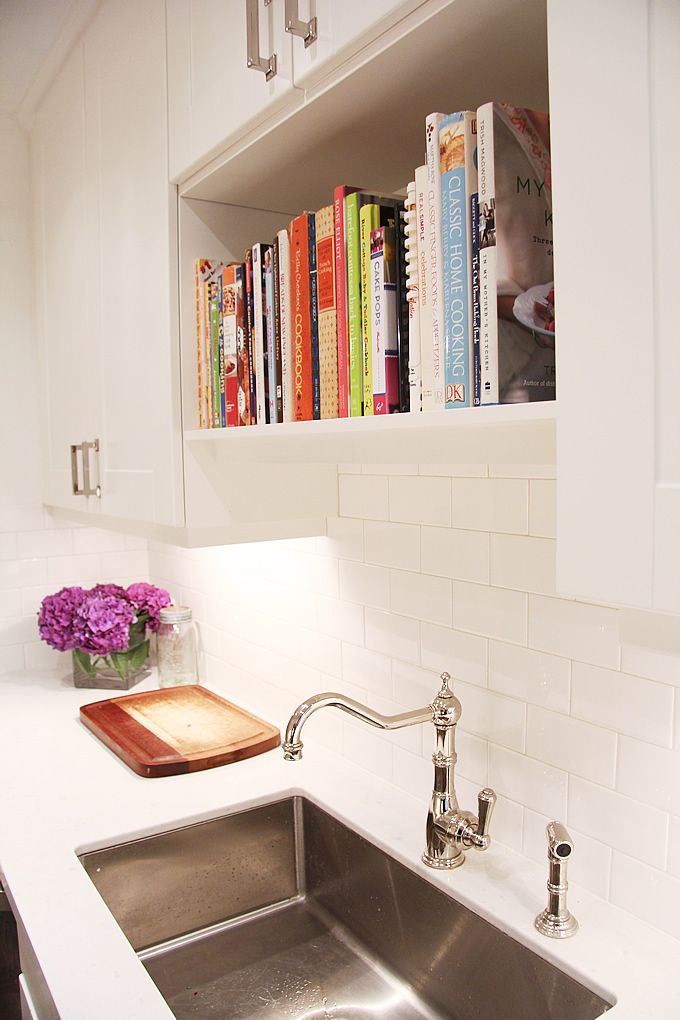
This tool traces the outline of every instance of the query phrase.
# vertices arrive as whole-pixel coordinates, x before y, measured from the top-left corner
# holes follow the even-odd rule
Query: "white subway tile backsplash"
[[[106,552],[101,554],[101,577],[104,582],[110,577],[130,576],[132,584],[137,579],[142,580],[146,576],[148,560],[146,551],[135,550],[131,551],[121,551],[114,553]]]
[[[376,608],[389,609],[390,591],[390,574],[387,568],[350,561],[340,561],[339,568],[339,585],[340,597],[345,600]]]
[[[567,823],[613,848],[657,868],[664,868],[668,833],[668,817],[665,813],[615,792],[576,777],[571,777],[569,784]]]
[[[450,625],[452,618],[452,593],[450,580],[418,573],[391,569],[390,574],[390,609],[395,613],[444,625]]]
[[[38,575],[47,571],[47,583],[55,587],[75,585],[90,586],[100,582],[106,582],[111,579],[103,576],[100,554],[84,554],[55,557],[45,560],[22,561],[35,564],[36,579],[31,582],[36,585],[42,583],[44,577],[38,580]],[[42,573],[38,568],[39,563],[43,565]]]
[[[532,757],[551,764],[570,773],[610,787],[614,786],[617,742],[616,734],[600,727],[531,705],[528,705],[526,752]]]
[[[680,752],[654,746],[648,743],[622,735],[619,739],[619,747],[616,777],[616,789],[639,801],[680,816]]]
[[[423,573],[482,583],[489,583],[489,535],[484,532],[422,526],[421,531],[421,568]]]
[[[500,479],[454,478],[452,483],[453,489],[453,511],[452,522],[454,527],[463,529],[520,534],[526,534],[528,530],[528,481],[521,479]]]
[[[536,595],[529,595],[529,629],[528,644],[534,648],[584,662],[616,669],[619,664],[619,649],[616,610],[567,600]]]
[[[24,645],[0,645],[0,673],[6,673],[24,670]]]
[[[0,532],[16,532],[30,530],[40,531],[46,526],[42,506],[34,504],[27,505],[0,505]]]
[[[555,593],[555,541],[548,539],[514,535],[490,534],[490,583],[496,586],[549,595]]]
[[[556,532],[556,481],[547,479],[532,479],[529,484],[529,533],[535,537],[555,538]]]
[[[319,596],[314,597],[317,625],[321,633],[327,634],[355,644],[362,644],[364,640],[364,610],[362,606],[357,605],[336,599]],[[288,605],[285,596],[285,592],[280,592],[278,601],[284,605]],[[299,606],[288,606],[293,616],[297,613],[299,618]]]
[[[367,648],[380,652],[391,657],[414,662],[419,659],[420,640],[419,625],[416,620],[398,617],[392,613],[366,608],[365,613],[365,643]]]
[[[518,644],[526,644],[527,634],[527,597],[525,593],[459,581],[453,581],[453,625],[458,629]]]
[[[381,522],[364,521],[365,558],[367,562],[390,567],[394,567],[417,571],[420,566],[420,530],[418,525]]]
[[[675,686],[680,688],[680,658],[661,651],[623,644],[621,651],[621,669],[625,672]]]
[[[385,654],[343,642],[342,647],[342,678],[348,682],[373,693],[385,697],[390,697],[392,689],[390,660]]]
[[[0,629],[0,645],[5,646],[18,645],[37,640],[39,636],[36,617],[30,616],[28,617],[20,617],[4,620]]]
[[[24,645],[24,657],[26,670],[59,670],[62,675],[67,677],[72,676],[72,663],[70,653],[64,653],[54,650],[43,641],[28,643]]]
[[[369,772],[389,782],[393,780],[393,755],[394,749],[388,740],[379,735],[377,731],[359,722],[355,722],[348,718],[343,724],[343,752],[348,759]]]
[[[485,638],[459,631],[423,622],[421,626],[421,661],[422,665],[438,673],[445,671],[455,678],[481,686],[486,686],[487,680],[486,670],[487,664],[487,642]]]
[[[478,736],[516,751],[524,752],[526,706],[521,702],[510,699],[481,688],[458,682],[454,686],[454,690],[462,704],[462,715],[459,727]]]
[[[451,523],[451,481],[444,477],[429,477],[423,476],[405,478],[393,477],[389,479],[389,517],[390,521],[448,527]]]
[[[0,532],[0,561],[15,560],[17,557],[17,538],[16,534],[9,532],[8,533]]]
[[[667,932],[675,938],[680,938],[680,881],[657,869],[648,867],[624,853],[614,852],[612,863],[610,899],[613,903]]]
[[[490,744],[489,749],[489,785],[496,791],[534,810],[556,818],[566,818],[567,800],[567,773],[513,751]]]
[[[387,478],[380,476],[348,475],[339,475],[339,501],[340,515],[344,517],[383,520],[387,520],[389,516],[388,511],[388,483]]]
[[[70,555],[73,551],[73,539],[71,530],[53,530],[49,531],[27,531],[17,534],[17,554],[19,558],[26,558],[64,556]]]
[[[488,759],[489,745],[488,741],[473,734],[464,729],[459,724],[456,735],[456,748],[458,759],[456,766],[456,774],[481,787],[489,785],[488,773],[489,769]],[[434,741],[432,734],[428,734],[424,741],[424,751],[426,755],[433,749]]]
[[[0,620],[4,620],[9,618],[18,616],[24,613],[29,613],[33,611],[32,608],[24,609],[23,604],[23,591],[19,588],[12,588],[8,589],[0,589]]]
[[[501,693],[559,712],[568,713],[570,697],[570,672],[571,664],[569,660],[531,649],[492,640],[489,644],[489,686]]]
[[[680,878],[680,817],[675,816],[670,818],[669,846],[668,851],[667,870],[677,878]]]
[[[414,664],[394,659],[392,663],[392,686],[394,700],[401,706],[401,710],[408,710],[431,702],[435,696],[440,686],[439,674],[435,671],[424,669]]]
[[[431,796],[433,775],[433,765],[420,755],[412,753],[399,747],[393,747],[393,776],[395,784],[409,794],[419,799],[426,806]]]
[[[636,677],[610,669],[604,669],[575,662],[572,671],[571,712],[574,716],[620,732],[669,747],[672,743],[673,717],[673,687]]]
[[[363,541],[364,527],[364,521],[348,518],[335,517],[327,519],[327,538],[322,540],[325,547],[323,551],[342,560],[362,560],[364,555]]]
[[[47,560],[41,559],[17,559],[0,562],[0,589],[20,588],[41,585],[46,583],[48,577]]]

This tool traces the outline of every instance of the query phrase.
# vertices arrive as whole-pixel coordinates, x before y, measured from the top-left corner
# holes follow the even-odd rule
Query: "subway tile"
[[[492,477],[505,478],[536,479],[554,479],[556,476],[556,467],[554,463],[546,464],[531,464],[522,463],[518,464],[489,464],[489,475]]]
[[[16,560],[0,561],[0,589],[5,590],[41,585],[45,583],[47,578],[47,561],[43,559],[32,559],[24,560],[14,559]]]
[[[482,686],[486,686],[487,641],[479,636],[423,622],[421,626],[421,661],[422,665],[439,673],[443,671],[449,672],[454,678]]]
[[[458,725],[456,736],[456,748],[458,759],[456,765],[456,775],[463,777],[481,787],[488,785],[488,751],[489,745],[488,741],[463,729]],[[426,737],[424,741],[424,750],[427,754],[431,743],[432,747],[434,735],[432,733],[429,745]]]
[[[529,533],[534,536],[549,538],[556,538],[556,481],[547,479],[531,479],[529,486]]]
[[[450,580],[414,572],[409,572],[392,569],[390,573],[390,607],[393,612],[438,624],[450,625],[452,617],[452,596]]]
[[[452,520],[454,527],[463,529],[520,534],[526,534],[528,530],[528,482],[520,479],[500,479],[454,478],[452,483],[453,491],[453,511]]]
[[[0,645],[0,673],[5,673],[18,671],[22,671],[25,665],[24,652],[24,646],[20,645],[8,646]]]
[[[17,645],[27,642],[34,641],[39,638],[37,620],[35,616],[19,617],[7,619],[0,623],[0,645],[5,646]]]
[[[551,539],[499,534],[490,534],[490,583],[496,586],[549,595],[555,593],[555,542]]]
[[[621,669],[625,672],[675,686],[680,688],[680,658],[654,649],[640,647],[623,644],[621,651]]]
[[[680,817],[670,817],[670,823],[669,840],[667,870],[677,878],[680,878]]]
[[[396,659],[415,661],[419,660],[419,626],[418,621],[397,616],[392,613],[366,608],[365,613],[365,643],[367,648],[377,651]]]
[[[101,557],[98,553],[57,557],[52,557],[47,560],[27,561],[46,564],[47,570],[47,582],[52,585],[55,589],[64,586],[77,585],[86,586],[101,582],[105,582],[110,579],[103,576],[101,565]],[[33,585],[41,584],[43,579],[31,581]]]
[[[327,634],[355,644],[361,645],[364,640],[364,610],[362,606],[336,599],[319,596],[313,596],[316,602],[316,618],[318,627],[321,633]],[[278,601],[285,605],[285,592]]]
[[[607,786],[614,787],[615,773],[617,738],[615,733],[597,726],[531,705],[528,705],[526,752],[534,758],[551,764],[568,772]]]
[[[440,463],[428,464],[420,463],[418,472],[422,475],[437,476],[460,477],[481,477],[483,478],[488,476],[488,466],[485,464],[462,464]]]
[[[585,835],[572,827],[568,830],[574,844],[574,852],[569,861],[569,882],[582,886],[603,899],[608,899],[611,868],[612,851],[610,847]],[[565,815],[555,819],[554,814],[544,815],[525,807],[524,814],[524,825],[522,853],[542,864],[546,864],[547,850],[546,828],[551,820],[563,821]]]
[[[449,526],[451,522],[451,483],[448,478],[426,477],[391,477],[389,481],[389,517],[390,521],[438,526]]]
[[[610,898],[611,902],[625,910],[633,913],[656,928],[660,928],[675,938],[680,938],[680,881],[654,867],[649,867],[625,853],[613,853]]]
[[[419,799],[426,808],[431,797],[433,777],[433,765],[421,756],[399,747],[393,747],[393,780],[396,785],[410,795]]]
[[[556,818],[566,818],[568,773],[491,743],[488,748],[489,766],[488,764],[489,785],[498,792],[531,809]]]
[[[572,775],[569,786],[567,823],[609,846],[658,868],[664,868],[668,829],[668,816],[663,812]]]
[[[522,703],[469,684],[458,682],[452,686],[462,705],[461,727],[465,730],[490,741],[520,752],[524,752],[526,706]]]
[[[339,587],[340,597],[345,600],[359,603],[376,608],[388,609],[390,598],[390,576],[387,568],[350,561],[341,561],[339,565]]]
[[[501,693],[527,701],[539,706],[566,714],[569,710],[570,688],[570,664],[569,660],[520,646],[491,641],[489,645],[489,687]]]
[[[344,642],[342,642],[342,678],[348,682],[373,693],[386,697],[390,697],[392,688],[391,677],[391,666],[389,658],[384,654]]]
[[[125,533],[90,527],[75,530],[72,535],[73,547],[73,552],[77,554],[96,553],[141,550],[147,549],[146,539],[138,536],[133,536]],[[173,547],[165,547],[168,552],[172,552]]]
[[[17,556],[17,535],[11,532],[0,532],[0,561],[16,560]]]
[[[24,598],[25,590],[17,588],[10,588],[8,589],[0,589],[0,620],[5,620],[11,617],[15,617],[26,614],[33,611],[37,611],[37,604],[34,608],[24,609]],[[42,588],[37,590],[42,592]]]
[[[595,665],[617,669],[619,664],[619,652],[617,614],[614,609],[566,600],[535,595],[529,595],[529,632],[528,643],[530,647]]]
[[[421,531],[421,569],[425,573],[482,583],[487,583],[489,579],[489,535],[483,532],[446,528],[423,527]]]
[[[420,530],[417,525],[386,522],[364,521],[365,558],[367,562],[385,566],[417,571],[420,567]]]
[[[462,581],[453,581],[453,619],[455,628],[514,643],[525,644],[527,635],[527,594],[500,588],[495,588]]]
[[[520,853],[522,846],[524,807],[518,803],[499,794],[495,806],[491,826],[492,839]],[[465,799],[460,798],[462,807],[477,814],[477,790],[473,788],[464,791]]]
[[[344,517],[382,520],[389,519],[388,506],[388,481],[386,477],[378,476],[350,475],[339,475],[339,500],[340,516]]]
[[[394,749],[400,748],[416,755],[422,755],[423,743],[423,736],[430,737],[429,731],[432,727],[419,724],[388,731],[384,731],[382,735]],[[399,704],[391,699],[380,696],[369,692],[366,701],[369,707],[375,711],[385,716],[400,715],[403,710]]]
[[[55,650],[42,641],[25,643],[24,648],[24,658],[26,670],[59,670],[63,676],[72,677],[72,663],[70,653],[63,653]]]
[[[73,550],[73,539],[71,530],[33,531],[20,532],[17,536],[17,546],[19,558],[49,557],[70,555]],[[83,529],[86,534],[87,529]]]
[[[114,553],[101,553],[101,565],[102,579],[106,580],[108,576],[130,576],[140,581],[144,581],[148,576],[149,570],[147,550],[136,550],[132,551],[121,551]]]
[[[644,804],[648,804],[676,815],[680,815],[680,751],[667,750],[642,741],[623,736],[619,740],[619,746],[616,776],[616,790]]]
[[[390,783],[393,779],[393,749],[388,740],[382,738],[372,728],[360,723],[354,723],[351,719],[343,722],[343,752],[345,757],[370,773]]]
[[[363,521],[339,517],[332,517],[327,519],[327,538],[323,540],[329,554],[345,560],[362,560],[364,555],[363,544]]]
[[[395,659],[392,663],[392,680],[393,698],[401,706],[401,710],[407,710],[428,704],[433,700],[440,686],[440,679],[437,672],[424,669],[414,664]]]
[[[45,524],[42,505],[38,504],[14,505],[0,506],[0,532],[17,532],[27,530],[33,530],[38,531],[42,530]]]
[[[670,747],[672,743],[674,691],[672,687],[611,670],[574,662],[572,670],[571,701],[571,715],[644,740]]]

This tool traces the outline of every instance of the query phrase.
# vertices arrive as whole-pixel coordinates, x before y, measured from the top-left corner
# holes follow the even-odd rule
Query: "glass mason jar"
[[[198,665],[197,635],[191,608],[173,605],[160,609],[160,622],[157,634],[157,647],[159,682],[159,687],[167,687],[199,683]]]

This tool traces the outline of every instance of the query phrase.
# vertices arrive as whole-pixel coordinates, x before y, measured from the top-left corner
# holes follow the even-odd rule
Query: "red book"
[[[222,310],[224,337],[223,357],[224,361],[225,426],[231,426],[239,425],[238,404],[237,347],[237,313],[238,295],[237,272],[241,267],[233,263],[222,270]]]
[[[293,330],[293,391],[294,421],[313,420],[312,336],[310,294],[309,225],[310,214],[302,213],[291,222],[290,260],[292,324]]]
[[[362,189],[338,184],[334,190],[334,247],[337,311],[338,380],[338,417],[349,417],[349,345],[345,224],[345,196]]]

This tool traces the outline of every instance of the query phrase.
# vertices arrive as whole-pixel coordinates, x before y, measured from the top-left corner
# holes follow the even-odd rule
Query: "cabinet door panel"
[[[264,57],[277,53],[277,75],[268,83],[263,73],[248,68],[246,62],[246,0],[167,0],[168,22],[168,75],[170,102],[170,175],[175,179],[198,167],[227,143],[290,98],[292,91],[292,39],[284,30],[283,0],[259,1],[259,52]]]
[[[36,259],[37,319],[43,387],[45,432],[44,451],[44,499],[48,504],[69,509],[98,511],[98,499],[72,495],[70,445],[97,438],[99,427],[97,395],[98,377],[98,351],[94,315],[93,295],[96,279],[94,234],[96,218],[91,176],[86,153],[82,48],[77,46],[56,78],[38,114],[31,141]]]
[[[173,259],[171,253],[174,200],[168,184],[166,98],[165,15],[163,0],[112,0],[101,8],[85,39],[86,110],[88,143],[97,173],[99,233],[97,334],[101,351],[100,364],[102,513],[122,518],[173,525],[181,523],[181,490],[178,398],[179,376],[175,324],[171,315]]]

